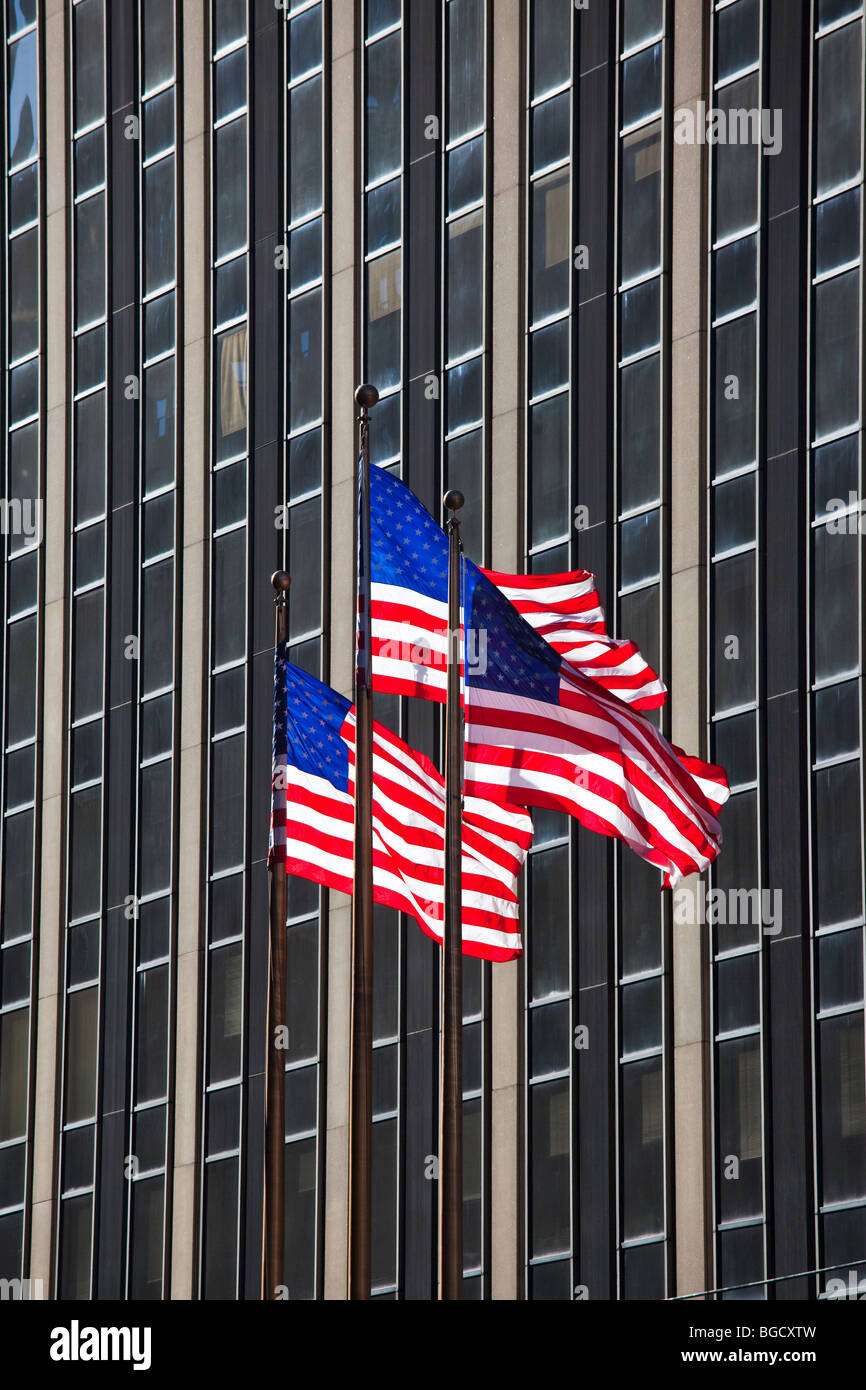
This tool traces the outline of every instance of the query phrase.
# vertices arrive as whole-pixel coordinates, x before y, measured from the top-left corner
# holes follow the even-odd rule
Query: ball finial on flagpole
[[[271,576],[271,583],[279,598],[289,590],[291,582],[290,576],[286,571],[278,570]]]
[[[369,383],[365,383],[358,386],[355,391],[354,395],[356,403],[363,409],[368,409],[373,407],[379,401],[379,393],[376,387]]]
[[[453,512],[462,508],[465,501],[464,495],[459,490],[451,489],[444,494],[443,503],[446,509]]]

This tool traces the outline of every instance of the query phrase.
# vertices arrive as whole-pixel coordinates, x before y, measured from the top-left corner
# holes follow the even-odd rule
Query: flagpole
[[[456,514],[465,502],[461,492],[449,489],[443,500],[448,513],[447,530],[449,538],[447,677],[445,777],[446,813],[445,838],[444,928],[442,959],[442,999],[440,1041],[439,1267],[439,1300],[460,1300],[463,1280],[463,1111],[462,1088],[462,813],[463,777],[463,716],[460,700],[460,551],[460,522]]]
[[[285,857],[276,857],[269,867],[269,953],[268,1034],[266,1089],[265,1258],[265,1299],[277,1299],[277,1289],[284,1283],[285,1205],[284,1182],[285,1138],[285,1048],[283,1044],[286,1019],[286,938],[287,904],[286,866]],[[275,593],[275,643],[278,648],[287,638],[287,596],[291,581],[288,573],[281,570],[274,573],[271,580]]]
[[[356,728],[354,871],[352,910],[352,966],[349,1142],[350,1148],[348,1281],[350,1300],[369,1300],[371,1292],[372,1117],[373,896],[372,843],[372,785],[373,729],[369,605],[370,556],[369,441],[369,410],[378,402],[378,390],[368,383],[356,388],[355,400],[359,408],[359,453],[356,494],[357,547],[356,560],[356,642],[354,688]]]

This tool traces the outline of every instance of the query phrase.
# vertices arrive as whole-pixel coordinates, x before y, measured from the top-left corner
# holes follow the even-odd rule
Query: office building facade
[[[466,553],[499,571],[594,571],[612,631],[635,640],[670,688],[654,719],[671,741],[728,769],[724,851],[705,882],[661,894],[659,874],[613,841],[541,811],[524,878],[525,956],[505,966],[467,960],[464,979],[464,1297],[478,1299],[818,1298],[832,1272],[866,1278],[863,805],[864,11],[861,0],[3,0],[4,196],[0,201],[3,484],[0,886],[0,1278],[37,1280],[56,1299],[259,1299],[261,1291],[274,569],[290,571],[290,658],[347,694],[352,681],[354,386],[369,379],[381,393],[370,420],[373,463],[395,469],[438,518],[445,487],[463,490]],[[290,878],[287,921],[286,1291],[291,1300],[345,1298],[348,1227],[349,900]],[[390,1300],[436,1297],[439,951],[411,920],[377,908],[374,1001],[373,1296]],[[422,702],[377,697],[378,716],[433,758],[441,751],[440,710]]]

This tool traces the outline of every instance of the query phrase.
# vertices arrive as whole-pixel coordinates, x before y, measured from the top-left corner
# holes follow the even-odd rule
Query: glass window
[[[397,1203],[396,1196],[398,1189],[398,1120],[392,1119],[375,1123],[372,1127],[372,1230],[371,1281],[373,1288],[392,1285],[397,1281]]]
[[[448,89],[447,93],[448,129],[447,138],[449,143],[484,125],[485,65],[484,24],[484,0],[450,0],[447,8],[448,18]]]
[[[101,899],[101,787],[96,785],[71,795],[71,848],[69,917],[73,919],[91,915],[99,911]]]
[[[133,1183],[132,1192],[132,1224],[130,1246],[129,1297],[135,1299],[160,1299],[162,1295],[164,1205],[165,1177],[161,1176]]]
[[[475,357],[470,361],[464,361],[449,371],[445,386],[445,411],[449,434],[481,420],[483,383],[481,372],[481,357]]]
[[[722,1301],[737,1300],[763,1300],[766,1296],[765,1286],[739,1287],[754,1283],[764,1276],[764,1227],[760,1223],[744,1227],[730,1229],[719,1233],[719,1285],[731,1289],[730,1293],[721,1295]]]
[[[755,952],[719,961],[717,965],[717,1028],[720,1033],[736,1032],[758,1025],[760,1020],[759,997],[759,957]]]
[[[532,34],[532,96],[537,98],[567,82],[570,76],[571,56],[571,45],[570,4],[559,0],[536,0],[531,8]]]
[[[289,31],[290,79],[294,80],[322,65],[322,5],[317,5],[291,20]]]
[[[532,186],[532,255],[531,310],[532,323],[536,323],[568,309],[569,302],[570,256],[570,187],[568,169],[539,178]]]
[[[860,170],[862,93],[861,58],[862,26],[858,24],[841,29],[819,41],[817,48],[816,191],[820,194],[856,177]]]
[[[105,117],[104,22],[102,0],[83,0],[74,7],[75,72],[73,81],[75,128],[80,130]]]
[[[662,1045],[662,1003],[660,978],[624,985],[621,990],[622,1026],[622,1050],[624,1055],[639,1053]]]
[[[757,219],[758,178],[760,154],[760,110],[758,96],[758,77],[755,73],[720,90],[716,97],[727,139],[714,146],[715,158],[714,236],[716,240],[726,239],[739,231],[752,227]]]
[[[815,875],[819,924],[826,925],[857,919],[862,914],[861,881],[861,855],[862,837],[860,811],[860,761],[853,761],[817,771],[815,778]]]
[[[756,534],[755,517],[755,474],[750,474],[717,486],[713,492],[713,547],[717,555],[753,542]]]
[[[366,183],[376,182],[400,169],[402,156],[401,137],[401,34],[396,32],[367,48],[366,119]]]
[[[370,262],[367,268],[367,304],[366,351],[367,373],[379,386],[380,390],[398,385],[401,379],[402,251],[398,248]]]
[[[626,976],[661,967],[661,931],[659,911],[659,871],[632,853],[624,853],[619,856],[620,865],[621,941],[621,974]]]
[[[819,680],[855,671],[859,661],[858,623],[854,619],[859,610],[858,535],[848,533],[844,518],[831,530],[832,523],[814,530],[813,595],[814,635],[814,675]]]
[[[858,259],[860,235],[860,189],[855,188],[834,198],[828,199],[816,208],[816,259],[815,270],[819,275]]]
[[[461,538],[465,552],[479,564],[483,557],[483,477],[482,432],[478,430],[449,441],[446,445],[446,488],[455,488],[464,494],[465,504],[460,514],[461,522]]]
[[[215,402],[214,425],[216,456],[218,462],[244,452],[246,447],[247,417],[247,328],[243,326],[218,335],[215,342],[214,363],[215,380],[214,385]]]
[[[105,231],[105,194],[100,194],[77,205],[75,211],[76,258],[75,276],[76,302],[76,327],[82,327],[105,317],[106,308]]]
[[[660,113],[662,100],[662,46],[660,42],[622,62],[622,127],[629,127]]]
[[[535,1001],[543,1000],[551,995],[568,991],[570,976],[570,939],[568,869],[568,846],[564,845],[531,855],[529,862],[529,900],[530,904],[529,953],[529,982],[530,998]]]
[[[170,150],[174,143],[174,93],[170,88],[147,102],[143,108],[144,138],[143,147],[145,160],[150,160]]]
[[[660,564],[660,513],[657,509],[622,522],[620,529],[620,581],[624,589],[658,577]]]
[[[622,0],[622,37],[623,51],[627,51],[661,34],[663,26],[663,0]]]
[[[37,154],[39,130],[38,103],[39,84],[37,34],[35,30],[8,46],[8,160],[10,168],[25,163]]]
[[[98,987],[93,987],[73,992],[68,996],[64,1086],[64,1123],[68,1124],[93,1117],[95,1113],[98,1033]]]
[[[819,1008],[823,1010],[837,1008],[852,1004],[863,1004],[863,945],[862,928],[837,932],[818,938],[818,950]]]
[[[624,283],[659,269],[661,264],[661,126],[658,122],[650,127],[626,136],[622,142],[622,158],[620,278]]]
[[[760,13],[758,0],[738,0],[738,2],[719,11],[717,18],[716,43],[716,80],[721,82],[756,63],[759,57],[759,27]]]
[[[532,110],[532,171],[537,172],[560,163],[568,158],[570,146],[570,94],[566,92],[538,105]]]
[[[530,1087],[529,1193],[530,1255],[537,1256],[567,1251],[570,1245],[571,1145],[571,1121],[568,1077]]]
[[[563,535],[568,531],[568,471],[569,449],[568,416],[568,394],[562,394],[531,407],[530,533],[531,544],[535,546]]]
[[[863,1013],[857,1013],[823,1019],[819,1024],[820,1050],[820,1099],[822,1194],[824,1204],[866,1196],[866,1095],[864,1091],[864,1030]]]
[[[139,832],[140,850],[140,891],[144,895],[169,887],[171,881],[172,801],[172,762],[168,760],[141,769],[141,803]]]
[[[239,1161],[236,1157],[205,1164],[205,1184],[203,1246],[203,1296],[207,1299],[234,1299],[237,1295],[237,1253],[239,1206],[238,1177]]]
[[[9,178],[9,233],[13,232],[36,219],[39,206],[39,165],[32,163]]]
[[[760,1215],[763,1211],[762,1128],[762,1090],[760,1038],[757,1034],[744,1038],[718,1044],[718,1146],[717,1161],[720,1170],[717,1175],[720,1218],[725,1221]],[[729,1163],[732,1158],[737,1160],[736,1166]]]
[[[173,0],[143,0],[142,11],[144,89],[150,91],[170,80],[174,74],[174,12]]]
[[[289,97],[289,136],[290,140],[289,187],[290,218],[292,222],[320,210],[323,205],[322,174],[322,77],[318,76],[291,90]]]
[[[243,864],[244,855],[244,820],[245,797],[244,734],[238,734],[215,743],[213,747],[212,766],[212,808],[211,841],[212,871],[216,872]]]
[[[622,1103],[622,1161],[623,1239],[631,1239],[662,1232],[664,1228],[664,1171],[662,1058],[658,1057],[630,1063],[621,1067]]]
[[[659,344],[660,340],[660,280],[656,277],[623,293],[620,297],[620,358],[628,358]]]
[[[485,142],[483,134],[448,152],[447,158],[448,180],[447,211],[453,213],[482,201],[484,192],[484,154]],[[391,239],[399,235],[399,224]]]
[[[725,324],[714,330],[713,432],[715,475],[719,476],[754,461],[756,457],[756,320],[753,313]]]
[[[754,306],[757,299],[757,234],[725,245],[716,252],[714,263],[714,292],[715,300],[714,317],[723,318],[739,310]]]
[[[533,333],[530,340],[530,392],[532,396],[540,396],[567,385],[569,370],[569,348],[570,326],[568,319],[563,319]]]
[[[857,422],[859,418],[859,270],[853,270],[833,279],[820,283],[815,290],[814,364],[815,416],[814,432],[816,437],[827,435]]]
[[[4,1065],[0,1067],[0,1142],[26,1135],[26,1102],[28,1098],[29,1058],[31,1011],[27,1009],[15,1009],[14,1013],[0,1013],[0,1058]]]
[[[6,722],[5,734],[7,746],[23,742],[36,736],[37,618],[32,616],[11,624],[8,629],[8,676]]]
[[[167,1089],[168,1045],[168,965],[139,972],[137,976],[136,1057],[136,1100],[139,1104],[164,1097]]]
[[[714,707],[717,713],[750,702],[755,699],[755,562],[753,553],[745,553],[717,563],[713,568],[713,622]]]
[[[322,290],[316,289],[292,300],[289,307],[289,428],[294,431],[322,417]]]
[[[619,399],[620,417],[620,507],[624,512],[660,500],[660,439],[661,435],[660,358],[655,354],[628,365],[621,370]]]
[[[289,253],[290,269],[290,289],[295,290],[322,279],[322,219],[317,219],[294,230],[290,235],[290,249]],[[385,189],[393,186],[385,185]]]
[[[245,650],[246,611],[246,560],[245,531],[239,530],[218,537],[213,544],[214,569],[213,582],[214,664],[218,666],[243,657]]]
[[[245,37],[247,33],[246,13],[247,9],[247,0],[214,0],[213,13],[214,39],[215,51],[219,52],[233,43]]]
[[[321,618],[321,576],[322,542],[321,499],[317,497],[293,506],[290,511],[287,561],[292,577],[292,585],[289,594],[289,635],[292,639],[318,626]]]
[[[483,252],[484,230],[483,213],[480,209],[449,224],[447,250],[448,307],[448,358],[454,360],[482,347],[483,341]]]
[[[247,207],[246,203],[247,181],[247,116],[242,116],[214,132],[214,186],[215,206],[214,255],[218,261],[245,247],[247,239]]]
[[[174,481],[175,436],[174,421],[176,407],[175,364],[173,358],[168,358],[145,370],[144,393],[144,478],[146,491],[151,492]]]
[[[0,910],[2,917],[2,936],[5,943],[30,934],[32,924],[33,892],[33,846],[34,812],[29,810],[7,818],[5,824],[5,841],[3,863],[3,900]]]
[[[235,1078],[240,1074],[243,1006],[242,993],[243,959],[241,943],[234,943],[209,951],[210,967],[208,997],[208,1080],[210,1084]]]
[[[244,109],[247,103],[247,58],[246,49],[242,47],[234,51],[214,64],[214,97],[213,118],[215,122],[223,119]]]
[[[860,746],[859,719],[860,686],[858,681],[851,681],[818,690],[815,695],[814,720],[816,760],[827,761],[845,754],[857,752]]]
[[[77,402],[75,406],[75,476],[74,499],[75,520],[76,525],[103,515],[105,508],[105,396],[102,390]]]
[[[8,352],[10,362],[36,352],[39,342],[39,232],[34,228],[9,241],[9,329]]]
[[[145,293],[149,294],[173,282],[175,273],[175,261],[174,240],[175,236],[174,159],[170,157],[146,168],[144,172],[145,223],[144,228],[145,252]]]

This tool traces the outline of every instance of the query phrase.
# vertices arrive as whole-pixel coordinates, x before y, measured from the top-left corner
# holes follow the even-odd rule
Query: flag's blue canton
[[[373,582],[412,588],[447,604],[448,539],[424,506],[400,480],[376,466],[370,469],[372,577]]]
[[[278,736],[282,740],[288,763],[302,771],[327,779],[338,791],[348,791],[349,760],[347,747],[339,733],[351,705],[349,700],[285,660],[285,647],[277,648],[276,662],[281,662],[285,670],[286,696],[280,712],[275,706],[275,753]]]
[[[468,558],[465,562],[464,601],[467,628],[486,635],[486,670],[468,669],[467,685],[558,703],[560,658]],[[448,538],[423,505],[400,480],[376,467],[371,470],[372,577],[374,582],[401,585],[447,604]]]
[[[486,633],[486,663],[480,662],[478,669],[468,668],[467,685],[558,704],[561,659],[558,654],[523,618],[509,601],[471,562],[467,560],[466,600],[467,626],[479,633]],[[469,570],[474,571],[471,598]],[[476,640],[475,651],[482,650]]]

